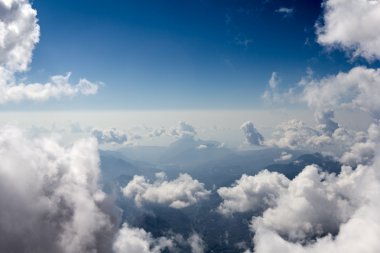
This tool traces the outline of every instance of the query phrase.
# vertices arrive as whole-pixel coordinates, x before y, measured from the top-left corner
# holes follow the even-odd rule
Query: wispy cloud
[[[280,14],[285,18],[292,16],[294,14],[295,10],[294,8],[281,7],[281,8],[276,9],[275,12]]]

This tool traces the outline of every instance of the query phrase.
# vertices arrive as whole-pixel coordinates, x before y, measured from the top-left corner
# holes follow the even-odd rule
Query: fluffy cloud
[[[158,253],[163,251],[164,249],[173,247],[173,241],[165,237],[161,237],[157,239],[152,237],[152,235],[144,230],[139,228],[132,228],[128,226],[125,222],[122,227],[119,231],[116,237],[115,241],[113,245],[113,249],[115,253]]]
[[[133,180],[129,182],[127,186],[122,189],[124,196],[128,198],[133,198],[137,206],[142,206],[142,204],[146,202],[151,203],[165,204],[173,208],[181,209],[194,204],[203,199],[208,198],[210,192],[204,188],[204,184],[199,182],[198,180],[194,180],[189,174],[180,174],[178,178],[171,181],[167,181],[165,173],[156,173],[156,179],[152,184],[143,176],[134,176]]]
[[[280,201],[276,208],[265,213],[262,218],[254,219],[253,226],[255,233],[254,241],[255,245],[255,252],[260,253],[284,252],[289,253],[317,253],[326,252],[349,253],[360,252],[371,253],[380,251],[380,243],[376,236],[380,231],[380,219],[378,214],[380,209],[380,202],[377,195],[380,189],[378,165],[379,167],[379,160],[372,166],[359,166],[354,170],[347,168],[343,169],[341,174],[337,177],[329,175],[328,181],[319,181],[316,173],[309,168],[303,180],[312,180],[297,186],[293,195],[296,199],[288,199],[288,203]],[[325,234],[334,232],[335,238],[329,234],[314,241],[310,241],[305,245],[300,243],[305,236]],[[293,241],[286,240],[284,235],[297,240]]]
[[[181,138],[186,137],[194,137],[192,136],[196,135],[196,131],[193,126],[183,121],[179,121],[175,127],[169,128],[166,132],[167,135]]]
[[[112,129],[105,130],[97,129],[93,129],[92,128],[91,133],[96,139],[97,137],[98,142],[102,144],[110,143],[111,144],[123,144],[128,141],[128,137],[127,134],[114,128],[110,128]]]
[[[274,160],[277,162],[286,161],[287,161],[291,160],[293,157],[293,155],[284,151],[285,152],[282,152],[280,157]]]
[[[259,133],[252,122],[248,121],[244,123],[243,123],[240,128],[242,130],[245,137],[246,144],[247,143],[253,145],[262,145],[264,141],[264,137]]]
[[[187,241],[191,248],[191,252],[194,253],[204,253],[204,243],[201,237],[196,233],[194,233],[189,237]]]
[[[101,191],[98,185],[99,171],[99,159],[97,151],[97,144],[95,139],[86,139],[77,141],[72,147],[63,147],[52,140],[47,138],[27,139],[19,129],[8,126],[0,129],[0,232],[0,252],[62,252],[66,253],[85,252],[107,252],[106,248],[112,243],[107,238],[112,235],[114,229],[106,212],[107,207],[105,194]]]
[[[310,239],[330,233],[336,234],[339,229],[339,225],[347,220],[353,212],[355,204],[353,199],[347,200],[345,189],[347,188],[345,178],[338,182],[335,176],[320,172],[316,166],[307,166],[295,179],[290,182],[287,191],[283,191],[274,207],[268,209],[261,215],[263,217],[253,218],[253,229],[262,226],[273,229],[286,238],[292,241],[301,241],[306,239]]]
[[[32,54],[35,44],[39,42],[40,30],[36,17],[37,13],[26,0],[14,0],[10,1],[2,0],[0,3],[0,61],[0,66],[12,72],[23,71],[27,70],[29,63],[31,62]]]
[[[98,88],[98,84],[93,83],[85,79],[80,79],[77,84],[70,84],[69,79],[71,74],[69,72],[66,76],[59,75],[51,77],[49,82],[44,84],[38,83],[31,83],[27,84],[23,83],[16,84],[14,79],[9,80],[3,79],[0,70],[0,105],[11,101],[16,102],[27,100],[42,102],[52,98],[58,99],[64,97],[72,97],[78,94],[88,95],[92,95],[97,93]]]
[[[371,69],[364,67],[356,67],[347,72],[348,73],[341,72],[334,76],[330,76],[319,80],[310,80],[304,88],[303,99],[309,106],[319,112],[326,111],[341,107],[346,108],[355,108],[360,109],[369,113],[376,119],[380,119],[380,89],[378,89],[378,85],[380,82],[380,69]]]
[[[254,176],[243,175],[240,179],[236,181],[234,185],[230,187],[220,187],[217,191],[223,201],[218,208],[219,212],[225,215],[229,215],[236,212],[261,211],[266,209],[275,205],[280,194],[287,188],[289,181],[284,175],[277,173],[272,173],[266,170],[265,170]]]
[[[248,204],[266,200],[266,194],[276,195],[271,205],[267,205],[267,209],[257,217],[253,217],[251,227],[255,234],[254,238],[255,252],[259,253],[290,252],[308,253],[335,252],[341,253],[352,252],[365,252],[372,253],[380,250],[380,244],[376,237],[380,230],[380,219],[378,215],[380,204],[377,193],[380,189],[380,176],[379,172],[380,160],[378,154],[380,131],[379,125],[374,124],[369,127],[367,135],[362,143],[372,145],[367,152],[358,152],[354,145],[349,152],[353,154],[355,163],[351,166],[343,166],[339,175],[323,172],[315,165],[308,166],[295,178],[285,185],[277,183],[277,187],[273,186],[260,194],[254,196],[260,199],[251,199]],[[231,199],[248,199],[243,191],[231,191]],[[251,181],[258,180],[263,176],[259,174],[251,178]],[[278,176],[278,174],[267,172],[273,177]],[[229,189],[243,184],[239,183]],[[341,131],[336,135],[343,136]],[[236,208],[231,211],[240,211]],[[277,181],[272,181],[275,185]]]
[[[268,140],[265,144],[269,146],[276,146],[282,148],[301,149],[314,150],[324,145],[328,144],[331,140],[331,138],[325,135],[323,135],[317,130],[307,126],[304,122],[294,119],[287,122],[283,123],[276,127],[275,131],[272,134],[272,138]]]
[[[23,72],[28,70],[28,66],[32,59],[32,55],[35,45],[39,42],[40,28],[37,22],[37,13],[27,0],[0,0],[0,104],[11,102],[17,102],[23,100],[44,101],[50,98],[59,98],[65,96],[73,96],[77,94],[91,95],[96,93],[99,85],[84,79],[80,79],[78,83],[74,85],[69,83],[70,73],[65,76],[60,75],[51,77],[50,81],[44,84],[38,83],[29,83],[19,82],[15,76],[16,72]]]
[[[377,0],[326,0],[323,4],[324,13],[323,14],[323,24],[317,26],[317,30],[318,42],[323,45],[341,48],[346,51],[351,52],[354,57],[361,56],[369,60],[377,59],[380,58],[380,28],[378,24],[380,23],[380,2]]]
[[[376,149],[376,145],[379,141],[380,135],[380,126],[375,124],[371,124],[368,130],[368,134],[364,138],[364,140],[356,142],[343,154],[340,160],[343,164],[346,164],[354,167],[358,164],[371,164],[375,157]]]

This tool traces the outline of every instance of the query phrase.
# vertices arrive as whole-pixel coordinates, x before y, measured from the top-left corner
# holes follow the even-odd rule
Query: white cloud
[[[95,128],[91,130],[91,134],[96,138],[100,144],[109,144],[107,143],[114,144],[123,144],[127,142],[128,141],[128,137],[126,133],[121,131],[114,128],[112,128],[107,130],[97,129]]]
[[[244,123],[243,123],[240,128],[242,130],[245,137],[246,144],[247,143],[251,145],[263,145],[264,139],[264,138],[257,130],[252,122],[248,121]]]
[[[191,252],[194,253],[204,253],[204,242],[201,237],[197,233],[193,233],[188,239],[187,241],[189,244],[191,248]]]
[[[111,236],[113,228],[108,215],[104,212],[103,207],[106,196],[100,189],[98,184],[99,172],[99,160],[96,140],[92,138],[77,141],[70,147],[62,147],[52,139],[46,138],[27,139],[18,128],[7,126],[0,129],[0,231],[2,237],[0,241],[0,252],[25,252],[29,251],[74,253],[79,252],[93,252],[102,246],[102,242],[107,236],[108,232]]]
[[[284,175],[277,173],[272,173],[266,170],[265,170],[254,176],[243,175],[240,179],[236,181],[234,185],[230,187],[220,187],[217,191],[223,201],[218,208],[219,212],[225,215],[230,215],[236,212],[261,211],[274,206],[281,192],[287,188],[289,181]]]
[[[194,179],[189,174],[180,174],[178,178],[171,181],[167,181],[165,173],[156,173],[156,179],[152,184],[143,176],[134,176],[133,180],[129,182],[127,186],[122,189],[124,196],[128,198],[133,198],[137,206],[142,206],[144,202],[151,203],[164,204],[170,206],[170,207],[179,209],[187,207],[194,204],[203,199],[208,198],[210,192],[204,188],[204,184]]]
[[[173,247],[173,241],[165,237],[153,238],[151,234],[142,229],[138,228],[132,228],[128,226],[125,222],[122,227],[119,231],[116,237],[115,241],[113,245],[113,249],[115,253],[157,253],[162,252],[164,249]]]
[[[269,146],[276,146],[282,148],[299,149],[314,150],[318,149],[322,146],[327,145],[331,142],[331,138],[329,136],[323,135],[317,130],[307,126],[304,122],[294,119],[287,122],[283,123],[276,127],[272,134],[272,138],[266,141],[265,144]]]
[[[196,131],[193,126],[183,121],[179,121],[175,127],[172,127],[165,131],[167,135],[181,138],[186,137],[191,137],[195,136],[197,132]]]
[[[364,67],[355,67],[346,73],[341,72],[334,76],[330,76],[319,80],[310,80],[305,86],[303,94],[303,100],[312,108],[321,112],[338,108],[357,108],[369,113],[375,118],[380,119],[380,89],[378,89],[378,85],[380,82],[380,69],[371,69]]]
[[[285,187],[279,184],[267,192],[276,196],[273,203],[258,217],[253,217],[251,228],[255,232],[254,241],[256,253],[292,252],[307,253],[336,252],[340,253],[353,252],[365,252],[372,253],[380,250],[380,244],[376,237],[380,230],[380,219],[378,215],[380,208],[380,203],[377,194],[380,189],[380,175],[379,170],[380,162],[378,154],[379,126],[374,124],[369,127],[367,138],[362,143],[366,144],[371,143],[375,147],[370,147],[368,152],[356,152],[355,144],[349,152],[354,153],[355,169],[349,166],[343,166],[339,175],[331,174],[320,171],[318,167],[314,165],[307,166],[304,170]],[[245,194],[237,191],[232,194],[234,199],[244,199]],[[264,200],[266,195],[264,191],[260,198]],[[372,153],[372,157],[368,159],[368,153]],[[250,200],[251,204],[259,200]]]
[[[0,68],[4,68],[11,72],[26,71],[30,62],[31,62],[32,54],[35,44],[39,42],[40,30],[36,17],[37,13],[27,1],[23,0],[6,1],[2,0],[0,4]]]
[[[359,164],[371,164],[375,157],[376,149],[376,145],[379,141],[380,133],[379,134],[380,129],[379,125],[371,124],[368,130],[368,134],[364,138],[364,140],[358,141],[352,144],[350,148],[343,154],[340,160],[343,164],[346,164],[354,167]]]
[[[380,23],[380,2],[376,0],[326,0],[323,4],[324,13],[323,14],[323,24],[317,25],[317,30],[318,42],[323,45],[341,48],[346,51],[352,53],[353,57],[361,56],[368,60],[379,59],[380,57],[380,28],[378,24]]]
[[[293,155],[284,151],[285,152],[282,152],[280,157],[274,160],[277,162],[286,161],[287,161],[291,160],[293,157]]]
[[[279,88],[279,84],[281,83],[281,80],[277,72],[272,72],[271,76],[268,82],[268,89],[264,91],[263,96],[262,94],[262,99],[267,102],[274,103],[294,102],[295,98],[294,90],[295,89],[291,88],[285,92],[281,92]]]
[[[348,220],[354,211],[355,205],[354,200],[346,198],[347,192],[344,191],[347,183],[345,177],[338,182],[335,176],[320,172],[318,168],[312,165],[307,167],[293,180],[289,184],[287,191],[283,191],[274,207],[268,209],[261,215],[263,217],[253,218],[253,228],[264,226],[272,229],[292,241],[302,241],[306,239],[312,239],[316,236],[321,236],[330,233],[337,233],[340,224]],[[352,182],[348,183],[352,186]]]
[[[326,181],[318,179],[321,175],[309,168],[305,169],[307,174],[301,176],[302,180],[290,184],[288,194],[281,200],[276,208],[267,210],[262,217],[253,221],[253,228],[255,232],[254,242],[255,246],[255,252],[260,253],[282,252],[289,253],[319,253],[326,252],[349,253],[359,252],[372,253],[380,251],[380,243],[376,236],[380,231],[380,218],[378,214],[380,209],[380,202],[378,196],[380,188],[378,167],[379,161],[373,166],[360,166],[353,170],[349,168],[344,168],[338,177],[327,175]],[[336,236],[327,235],[314,241],[308,241],[305,246],[300,243],[308,236],[317,236],[323,233],[334,232]],[[286,237],[296,240],[292,242],[285,239]]]
[[[69,83],[70,73],[65,76],[59,75],[51,77],[50,81],[46,83],[29,83],[19,82],[15,76],[17,72],[26,72],[31,61],[34,47],[39,42],[40,28],[37,22],[37,13],[27,0],[17,0],[9,1],[1,0],[0,3],[0,104],[11,102],[18,102],[24,100],[41,101],[45,101],[51,98],[60,98],[66,96],[72,97],[77,94],[92,95],[97,92],[99,84],[92,83],[86,79],[80,79],[78,83],[74,85]]]
[[[284,18],[292,16],[294,12],[294,9],[293,8],[281,7],[279,8],[274,12],[276,12],[282,14]]]
[[[59,99],[63,97],[72,97],[78,94],[88,95],[92,95],[97,93],[98,88],[98,84],[93,83],[85,79],[80,79],[78,83],[74,85],[69,83],[69,79],[71,74],[69,73],[65,76],[60,75],[51,77],[50,81],[44,84],[38,83],[32,83],[26,84],[22,83],[16,84],[14,79],[10,80],[3,79],[0,72],[0,104],[4,104],[11,101],[14,102],[19,102],[24,100],[28,100],[42,102],[52,98]]]

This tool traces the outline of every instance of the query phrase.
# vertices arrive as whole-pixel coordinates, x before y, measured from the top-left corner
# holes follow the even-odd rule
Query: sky
[[[211,252],[203,241],[202,229],[186,233],[176,232],[162,222],[149,222],[163,231],[156,233],[126,219],[132,214],[157,215],[149,209],[156,206],[164,216],[172,216],[166,210],[183,211],[179,220],[188,222],[184,215],[217,215],[228,226],[232,214],[237,214],[239,226],[245,226],[248,240],[231,245],[240,253],[327,253],[380,253],[380,198],[380,25],[380,0],[198,1],[115,1],[65,0],[60,1],[0,0],[0,252],[139,253],[181,252],[183,246],[193,253]],[[228,237],[239,235],[225,233],[217,240],[224,245],[229,244]],[[269,171],[261,163],[275,166]]]
[[[284,90],[296,85],[311,69],[317,78],[341,71],[348,71],[352,66],[369,64],[361,59],[348,62],[344,51],[336,50],[329,50],[316,42],[316,24],[322,22],[321,1],[313,0],[263,1],[130,1],[114,0],[110,1],[69,0],[65,1],[33,1],[32,5],[37,12],[37,17],[40,28],[40,39],[36,44],[28,71],[17,74],[22,78],[26,78],[32,82],[44,82],[54,75],[63,75],[68,72],[72,73],[72,81],[84,77],[89,80],[102,83],[96,95],[51,100],[43,104],[36,102],[13,102],[2,106],[1,110],[169,110],[215,109],[217,110],[240,109],[246,110],[279,107],[265,102],[262,97],[272,73],[276,72],[280,80],[279,87]]]

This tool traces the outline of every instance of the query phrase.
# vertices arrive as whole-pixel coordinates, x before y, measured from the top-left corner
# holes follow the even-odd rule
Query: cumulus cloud
[[[40,30],[36,17],[37,13],[27,1],[23,0],[16,0],[8,1],[2,0],[0,3],[0,61],[0,67],[12,72],[23,71],[27,70],[29,63],[31,62],[32,54],[35,44],[39,42]]]
[[[380,59],[380,28],[378,24],[380,23],[380,2],[376,0],[326,0],[323,4],[323,24],[317,24],[317,30],[318,42],[323,45],[340,48],[351,53],[353,57],[361,56],[370,61],[376,59]]]
[[[151,234],[142,229],[138,228],[132,228],[128,226],[125,222],[122,227],[119,231],[116,237],[115,241],[113,245],[113,249],[115,253],[157,253],[161,252],[165,249],[173,247],[173,241],[165,237],[153,238]]]
[[[260,226],[264,226],[273,229],[286,238],[292,241],[301,241],[306,239],[310,239],[330,233],[336,234],[339,229],[339,225],[347,220],[353,212],[355,207],[358,203],[354,203],[353,199],[348,200],[346,189],[347,185],[346,178],[342,178],[338,183],[336,177],[319,171],[318,167],[312,165],[306,167],[295,179],[290,182],[287,191],[283,191],[276,204],[276,206],[268,209],[259,217],[253,219],[253,228],[255,229]],[[353,186],[351,181],[349,184]]]
[[[156,174],[156,180],[152,183],[143,176],[135,176],[122,191],[125,197],[134,199],[137,206],[141,206],[145,203],[151,203],[164,204],[177,209],[184,208],[194,204],[203,199],[207,199],[211,191],[206,190],[203,183],[201,183],[197,180],[193,179],[189,174],[180,174],[179,177],[171,181],[167,181],[165,173],[161,172]]]
[[[251,229],[255,233],[254,240],[254,248],[256,253],[287,252],[310,252],[314,253],[327,252],[366,252],[370,253],[380,251],[380,244],[376,238],[376,234],[380,231],[380,220],[377,214],[380,209],[380,202],[376,194],[380,189],[380,176],[378,168],[380,164],[378,153],[380,132],[378,124],[372,124],[369,128],[367,134],[360,143],[365,144],[362,152],[355,145],[347,152],[351,154],[350,161],[356,161],[349,166],[342,166],[340,174],[336,175],[324,172],[314,165],[307,166],[298,176],[284,184],[274,181],[272,187],[254,196],[259,199],[251,198],[246,206],[253,203],[261,203],[265,200],[267,195],[276,196],[271,204],[266,206],[265,211],[252,219]],[[237,204],[249,199],[244,191],[232,190],[244,184],[237,183],[229,188],[232,200],[240,200],[231,205],[229,212],[253,210],[249,208],[239,209]],[[251,182],[261,179],[262,175],[258,174],[250,179]],[[266,172],[268,177],[278,177],[277,173]],[[343,130],[335,134],[341,137],[345,135]],[[373,145],[368,148],[369,144]]]
[[[269,207],[273,207],[276,203],[277,199],[283,190],[284,191],[287,187],[290,181],[283,175],[275,172],[271,173],[265,169],[255,176],[249,176],[244,174],[240,179],[236,181],[234,185],[230,187],[220,187],[217,191],[223,201],[218,208],[219,212],[225,215],[230,215],[236,212],[259,211],[263,211]]]
[[[331,138],[325,135],[323,135],[317,130],[313,128],[309,127],[302,121],[293,119],[287,122],[282,123],[276,127],[272,134],[272,138],[264,142],[269,146],[276,146],[281,148],[300,149],[314,150],[331,142]]]
[[[306,85],[304,90],[303,99],[311,108],[315,108],[318,111],[324,111],[339,108],[353,108],[360,109],[369,113],[376,119],[380,119],[380,89],[378,89],[378,85],[380,82],[380,69],[372,69],[361,66],[352,68],[349,72],[341,72],[334,76],[330,76],[319,80],[310,80]]]
[[[42,102],[47,100],[51,98],[59,99],[63,97],[72,97],[78,94],[88,95],[92,95],[97,93],[98,88],[98,84],[93,83],[85,79],[80,79],[77,84],[70,84],[69,79],[71,74],[69,72],[66,76],[59,75],[51,77],[49,82],[44,84],[38,83],[31,83],[27,84],[23,83],[16,84],[14,79],[8,80],[3,79],[0,72],[0,103],[3,104],[11,101],[14,102],[19,102],[24,100],[28,100]]]
[[[97,139],[100,144],[109,144],[107,143],[114,144],[123,144],[127,142],[128,141],[128,137],[126,133],[121,131],[114,128],[109,129],[107,130],[103,130],[94,128],[94,129],[91,130],[91,134]]]
[[[77,141],[70,147],[62,147],[52,139],[46,138],[27,139],[19,129],[8,126],[0,128],[0,235],[0,252],[62,252],[66,253],[85,252],[107,252],[106,248],[111,244],[107,238],[112,235],[113,227],[110,217],[106,213],[106,196],[100,189],[98,185],[99,173],[99,160],[96,140],[92,138]]]
[[[372,166],[359,166],[354,170],[348,167],[343,168],[339,176],[320,174],[312,167],[306,167],[304,173],[289,184],[289,190],[285,196],[279,199],[279,203],[275,208],[267,210],[262,217],[254,218],[252,227],[255,232],[254,242],[255,246],[255,252],[259,253],[280,252],[312,253],[329,252],[347,253],[354,252],[364,252],[371,253],[380,251],[380,244],[376,237],[380,230],[380,219],[378,213],[380,209],[380,202],[377,194],[380,189],[378,166],[378,161]],[[317,240],[304,241],[308,236]]]
[[[243,123],[240,128],[242,130],[245,137],[246,144],[247,143],[253,145],[262,145],[264,141],[264,137],[259,133],[252,122],[248,121],[244,123]]]
[[[355,142],[342,156],[340,160],[344,164],[349,165],[354,168],[357,164],[371,164],[375,157],[376,149],[376,145],[379,141],[380,135],[380,129],[379,125],[375,124],[371,124],[368,130],[367,134],[362,141]]]
[[[44,84],[38,83],[26,83],[17,81],[15,74],[19,72],[23,72],[27,71],[32,58],[34,46],[39,42],[40,28],[37,22],[37,13],[27,0],[14,0],[10,1],[2,0],[0,2],[0,99],[0,104],[11,102],[18,102],[23,100],[42,101],[52,98],[60,98],[66,96],[70,97],[78,94],[91,95],[97,92],[99,84],[93,83],[85,79],[80,79],[78,83],[73,85],[69,83],[70,73],[65,76],[59,75],[51,77],[50,81]]]
[[[179,121],[175,127],[173,127],[169,128],[166,132],[167,135],[181,138],[186,137],[193,137],[197,133],[193,126],[188,123],[183,121]]]

